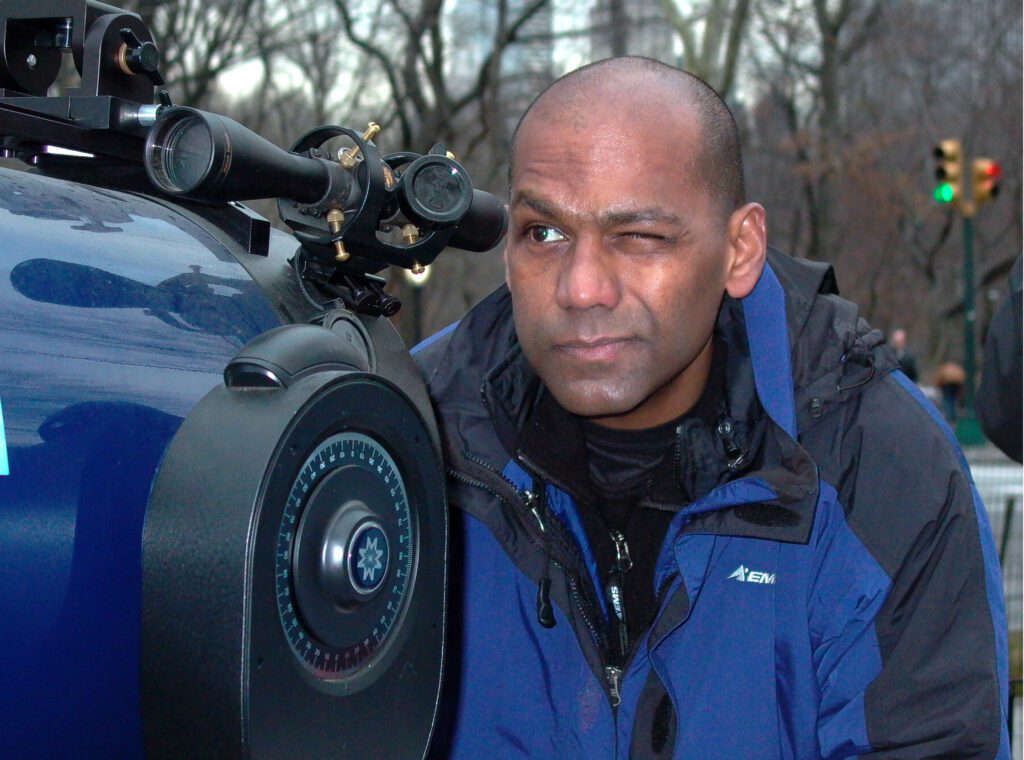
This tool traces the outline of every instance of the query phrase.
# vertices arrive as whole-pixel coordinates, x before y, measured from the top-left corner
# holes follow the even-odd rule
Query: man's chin
[[[643,400],[638,401],[628,396],[616,396],[594,391],[588,392],[582,389],[556,389],[548,386],[557,401],[564,409],[575,415],[600,421],[604,419],[611,419],[628,414],[636,409]]]

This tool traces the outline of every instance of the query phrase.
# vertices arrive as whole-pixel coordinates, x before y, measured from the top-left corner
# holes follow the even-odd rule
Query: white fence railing
[[[977,489],[986,507],[1002,567],[1004,592],[1010,640],[1011,722],[1013,758],[1024,758],[1022,751],[1021,676],[1022,601],[1024,595],[1022,587],[1022,512],[1024,508],[1024,468],[1004,456],[993,448],[987,447],[979,449],[968,449],[967,454]]]

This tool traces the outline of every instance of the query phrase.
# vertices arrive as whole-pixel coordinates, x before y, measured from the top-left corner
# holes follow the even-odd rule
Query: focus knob
[[[119,50],[119,63],[122,70],[128,74],[145,74],[155,86],[162,86],[165,82],[159,71],[160,55],[155,44],[148,41],[144,42],[139,39],[135,32],[128,28],[124,28],[119,31],[125,44]]]

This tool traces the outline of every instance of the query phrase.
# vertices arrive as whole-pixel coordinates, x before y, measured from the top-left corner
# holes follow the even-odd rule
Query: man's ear
[[[732,297],[738,299],[743,298],[750,294],[758,281],[765,265],[767,248],[766,233],[766,211],[759,203],[748,203],[734,211],[730,217],[727,230],[729,249],[729,265],[726,281],[726,292]]]

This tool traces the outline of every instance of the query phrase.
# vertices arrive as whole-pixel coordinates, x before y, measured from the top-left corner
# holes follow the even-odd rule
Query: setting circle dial
[[[275,581],[278,612],[283,631],[294,654],[313,677],[341,682],[370,667],[384,655],[406,611],[416,569],[418,536],[416,521],[399,467],[379,440],[360,432],[345,431],[326,438],[309,455],[292,483],[277,535],[275,558]]]

